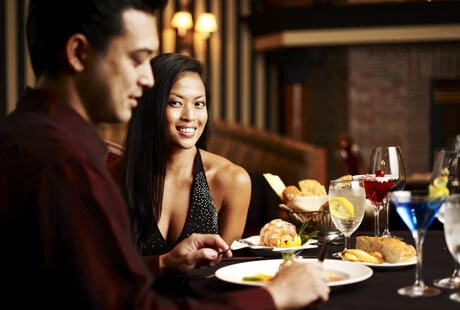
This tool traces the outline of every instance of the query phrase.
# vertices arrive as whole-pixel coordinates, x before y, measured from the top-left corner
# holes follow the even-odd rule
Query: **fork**
[[[227,249],[220,251],[217,252],[217,254],[218,256],[224,254],[224,253],[229,251],[230,250],[232,249],[229,247]]]
[[[318,256],[318,261],[323,262],[324,260],[327,255],[328,251],[327,251],[329,243],[333,240],[329,241],[323,244],[320,250],[320,252]]]

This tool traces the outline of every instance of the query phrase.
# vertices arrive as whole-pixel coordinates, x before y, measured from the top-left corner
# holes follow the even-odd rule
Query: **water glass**
[[[362,221],[365,213],[366,195],[363,180],[332,180],[330,183],[328,196],[329,198],[329,211],[333,222],[337,229],[345,236],[345,242],[344,249],[351,248],[351,235],[358,228]],[[341,257],[341,252],[337,252],[332,255],[336,257]]]
[[[457,264],[460,264],[460,194],[453,194],[448,197],[444,206],[444,233],[447,246],[450,252]],[[460,291],[450,294],[449,298],[457,302],[460,302]]]

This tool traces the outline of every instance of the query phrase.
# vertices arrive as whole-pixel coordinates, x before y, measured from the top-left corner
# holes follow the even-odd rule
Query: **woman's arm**
[[[219,179],[221,179],[221,189],[223,193],[221,207],[218,214],[220,235],[229,245],[235,240],[241,238],[245,228],[251,195],[251,186],[252,186],[250,177],[246,170],[242,167],[232,163],[219,172]]]

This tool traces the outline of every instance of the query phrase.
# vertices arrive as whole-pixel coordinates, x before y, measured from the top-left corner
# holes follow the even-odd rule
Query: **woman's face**
[[[166,122],[167,128],[166,132],[167,138],[171,146],[184,149],[194,147],[202,134],[208,118],[206,103],[206,97],[205,86],[199,74],[192,72],[183,72],[177,79],[172,87],[166,107]]]

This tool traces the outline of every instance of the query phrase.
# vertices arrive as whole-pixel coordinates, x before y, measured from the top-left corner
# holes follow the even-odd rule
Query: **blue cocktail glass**
[[[425,285],[422,278],[422,264],[423,244],[426,233],[429,227],[433,221],[437,212],[445,200],[445,197],[439,197],[433,198],[426,195],[426,192],[414,191],[395,191],[390,196],[391,200],[396,207],[397,212],[409,229],[415,242],[416,248],[417,258],[416,266],[415,281],[413,285],[398,289],[398,294],[413,297],[417,297],[434,296],[440,293],[439,289]]]

